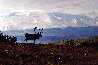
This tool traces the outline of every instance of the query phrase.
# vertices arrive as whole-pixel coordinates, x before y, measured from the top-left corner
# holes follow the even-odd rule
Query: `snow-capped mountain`
[[[10,14],[5,16],[5,18],[4,16],[2,20],[0,20],[0,30],[2,31],[15,30],[19,30],[30,29],[31,27],[31,29],[35,27],[36,26],[40,28],[49,28],[50,25],[51,27],[51,21],[48,15],[49,14],[47,14],[43,12],[29,12],[28,15],[24,13],[19,12],[16,12],[12,13],[8,13]]]
[[[61,26],[62,27],[72,26],[73,27],[81,27],[94,26],[98,26],[97,21],[98,23],[98,17],[95,17],[95,19],[87,17],[86,15],[75,15],[67,14],[55,12],[53,13],[49,13],[50,19],[54,22],[52,23],[56,23],[55,26],[56,24]]]
[[[74,15],[62,13],[56,12],[50,13],[46,13],[42,11],[36,11],[32,12],[17,12],[9,13],[9,14],[2,17],[1,15],[0,18],[0,29],[1,31],[16,30],[20,30],[31,29],[35,27],[36,26],[39,28],[45,28],[43,29],[52,28],[65,28],[69,26],[74,27],[81,27],[94,26],[98,26],[98,17],[92,18],[90,18],[85,15]]]

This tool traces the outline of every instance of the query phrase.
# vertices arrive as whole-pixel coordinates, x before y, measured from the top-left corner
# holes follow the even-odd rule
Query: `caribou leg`
[[[27,43],[27,40],[26,41]]]
[[[23,40],[27,42],[27,39]]]
[[[34,39],[34,43],[35,45],[35,41]]]

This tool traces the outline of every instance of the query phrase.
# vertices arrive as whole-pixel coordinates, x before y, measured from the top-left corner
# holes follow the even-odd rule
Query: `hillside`
[[[89,38],[76,40],[72,40],[74,41],[70,43],[76,42],[74,43],[78,44],[75,46],[71,46],[71,44],[69,45],[70,40],[69,42],[67,41],[62,41],[58,43],[64,42],[65,42],[64,44],[62,43],[62,45],[60,45],[53,43],[56,45],[50,44],[36,44],[36,45],[29,43],[21,43],[23,44],[17,43],[2,43],[1,41],[0,46],[0,65],[12,65],[10,64],[15,65],[98,65],[98,46],[92,46],[87,46],[89,44],[93,44],[94,42],[94,45],[96,44],[97,45],[98,41],[98,37],[93,37]],[[92,40],[93,40],[93,42],[89,41]],[[82,42],[85,41],[84,43]],[[88,44],[87,45],[86,45],[84,44]]]
[[[84,44],[84,43],[89,45],[94,44],[96,44],[97,46],[98,42],[98,36],[94,36],[96,37],[91,37],[83,39],[78,39],[70,41],[72,40],[70,40],[58,42],[53,43],[49,43],[49,44],[58,45],[65,45],[69,43],[72,43],[76,46],[80,46]]]

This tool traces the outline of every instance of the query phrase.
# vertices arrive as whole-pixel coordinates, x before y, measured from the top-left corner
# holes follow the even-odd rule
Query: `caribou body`
[[[36,33],[35,30],[37,27],[35,27],[34,30],[35,34],[30,34],[26,33],[25,35],[26,39],[24,41],[28,42],[26,41],[28,40],[34,40],[34,44],[35,44],[35,40],[38,39],[40,38],[38,37],[42,37],[42,36],[41,32],[42,34],[43,32],[42,33],[43,27],[42,30],[39,29],[40,32]]]

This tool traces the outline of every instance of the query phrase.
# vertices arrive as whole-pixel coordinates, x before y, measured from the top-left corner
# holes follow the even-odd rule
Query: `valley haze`
[[[37,39],[36,43],[48,43],[57,42],[68,39],[75,39],[73,40],[78,39],[82,39],[90,37],[98,36],[98,26],[94,26],[82,27],[70,27],[70,26],[65,28],[61,29],[63,28],[58,28],[44,29],[42,35],[44,36],[42,37],[38,40]],[[35,29],[28,29],[26,30],[16,30],[6,31],[2,31],[3,33],[7,35],[7,34],[12,36],[16,36],[18,39],[17,43],[18,42],[25,43],[27,42],[24,42],[25,36],[24,34],[27,33],[33,34],[35,32],[33,30]],[[33,41],[28,41],[31,43],[32,42],[33,44]],[[38,31],[38,30],[39,29],[35,30]]]

